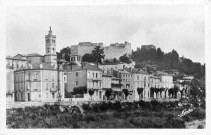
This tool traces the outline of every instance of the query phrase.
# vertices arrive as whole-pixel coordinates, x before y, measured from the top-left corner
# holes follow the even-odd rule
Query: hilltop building
[[[151,49],[156,49],[156,46],[154,45],[143,45],[142,44],[141,49],[148,49],[146,50]]]
[[[118,58],[125,54],[127,55],[131,55],[131,44],[126,41],[124,42],[126,43],[118,43],[110,44],[110,46],[103,46],[103,43],[97,43],[85,42],[81,42],[77,45],[72,45],[70,46],[71,50],[71,55],[76,55],[81,57],[85,54],[87,54],[85,53],[91,54],[95,47],[98,46],[99,46],[104,49],[105,60],[106,59],[115,59],[113,58],[120,59]],[[78,59],[79,61],[82,59]]]

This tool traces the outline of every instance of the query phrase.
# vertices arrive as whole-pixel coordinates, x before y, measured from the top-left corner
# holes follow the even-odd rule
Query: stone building
[[[96,46],[99,46],[104,49],[105,60],[106,59],[115,59],[113,58],[120,59],[118,58],[124,55],[124,54],[129,55],[131,55],[131,44],[126,41],[124,42],[126,43],[118,43],[110,44],[110,46],[103,46],[103,43],[97,43],[85,42],[81,42],[77,45],[72,45],[70,46],[71,50],[71,54],[74,55],[78,55],[82,57],[83,55],[87,53],[91,54],[92,52]]]
[[[156,46],[152,45],[143,45],[142,44],[141,49],[147,49],[145,50],[152,49],[156,49]]]

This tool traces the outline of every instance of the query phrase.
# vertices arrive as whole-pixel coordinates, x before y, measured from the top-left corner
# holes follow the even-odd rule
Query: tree
[[[94,57],[95,61],[96,62],[97,62],[101,64],[102,64],[102,58],[103,60],[105,56],[104,53],[104,48],[103,50],[100,46],[96,46],[92,52],[92,56]]]
[[[71,51],[70,47],[66,47],[60,50],[60,58],[66,61],[70,62],[70,57]]]
[[[165,88],[159,88],[160,96],[162,99],[162,92],[165,91]]]
[[[132,62],[130,58],[125,55],[122,56],[118,59],[122,62],[124,62],[128,64]]]
[[[109,100],[112,92],[112,89],[108,89],[107,91],[106,89],[105,95],[107,98],[107,100]]]
[[[86,62],[84,61],[89,62],[95,62],[95,59],[93,55],[91,54],[84,54],[82,57],[82,62]]]
[[[65,98],[69,98],[69,102],[71,97],[71,101],[72,99],[72,94],[73,96],[72,92],[68,92],[65,88]]]
[[[127,95],[128,97],[129,93],[128,89],[124,89],[121,91],[125,94],[125,98],[127,101]]]
[[[137,88],[137,91],[139,95],[139,101],[140,99],[140,94],[142,94],[144,89],[142,88]]]
[[[87,87],[74,87],[73,90],[75,94],[83,94],[87,93]]]
[[[91,96],[91,102],[92,100],[92,95],[94,94],[94,90],[92,89],[91,89],[88,91],[90,96]]]
[[[156,93],[156,98],[157,100],[157,95],[159,91],[160,93],[160,89],[158,88],[154,88],[154,92]]]
[[[152,86],[150,89],[150,94],[153,99],[154,99],[154,94],[155,90]]]

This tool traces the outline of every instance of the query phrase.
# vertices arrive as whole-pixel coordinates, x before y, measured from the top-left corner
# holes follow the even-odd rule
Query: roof
[[[154,78],[159,79],[161,78],[157,76],[152,76],[154,75],[150,76],[150,78]]]
[[[135,74],[144,74],[148,75],[149,74],[141,69],[133,68],[129,69],[127,69],[127,71]]]
[[[126,64],[128,63],[120,62],[112,62],[108,63],[104,63],[100,65],[115,65],[122,64]]]
[[[37,53],[33,53],[32,54],[28,54],[25,56],[29,57],[33,57],[36,56],[43,57],[43,56]]]
[[[88,65],[90,64],[86,65],[85,65],[83,69],[97,71],[101,71],[102,73],[103,70],[94,65]]]
[[[120,73],[131,73],[127,71],[123,69],[119,70]]]
[[[112,77],[112,75],[106,74],[101,75],[107,77]]]
[[[162,72],[158,71],[158,73],[157,71],[155,75],[158,76],[173,76],[165,72]]]

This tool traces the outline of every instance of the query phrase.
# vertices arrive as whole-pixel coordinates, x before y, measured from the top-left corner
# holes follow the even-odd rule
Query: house
[[[67,74],[67,92],[74,92],[74,89],[81,87],[86,87],[86,89],[85,93],[81,93],[82,95],[81,97],[77,97],[72,100],[75,101],[92,101],[90,100],[97,101],[102,100],[102,70],[100,69],[95,65],[93,65],[86,63],[85,65],[79,66],[78,67],[68,71]],[[89,91],[94,91],[94,93],[93,95],[89,95]],[[75,91],[76,94],[78,92],[76,91]]]
[[[146,72],[140,69],[134,68],[130,68],[132,69],[125,69],[129,72],[133,74],[132,77],[133,82],[131,83],[133,91],[134,100],[136,100],[143,99],[141,100],[149,99],[150,97],[149,82],[149,74]],[[137,89],[139,88],[143,88],[143,92],[139,95]]]

